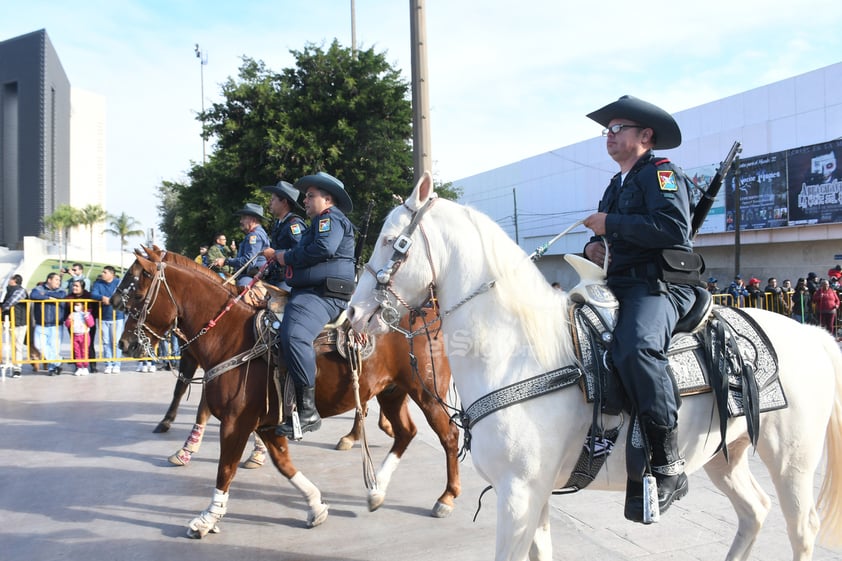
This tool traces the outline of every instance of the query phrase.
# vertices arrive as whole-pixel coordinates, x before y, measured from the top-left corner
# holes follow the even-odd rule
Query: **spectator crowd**
[[[790,279],[785,279],[779,284],[777,278],[771,277],[767,279],[765,287],[761,288],[762,280],[753,276],[746,282],[741,275],[737,274],[728,286],[720,288],[717,278],[711,276],[707,281],[707,290],[712,293],[717,304],[743,308],[751,307],[764,309],[785,315],[800,323],[807,323],[821,326],[838,338],[841,330],[839,308],[842,301],[842,266],[837,265],[827,271],[826,276],[821,277],[814,272],[810,272],[804,277],[798,278],[794,286]]]
[[[60,375],[66,366],[73,365],[75,376],[85,376],[98,371],[97,364],[102,365],[106,374],[120,373],[122,355],[117,343],[123,332],[124,314],[111,305],[111,299],[121,281],[114,267],[106,265],[92,284],[81,264],[76,263],[70,268],[48,273],[44,281],[40,282],[29,292],[24,288],[24,279],[17,273],[10,278],[1,305],[4,331],[8,324],[8,337],[4,336],[3,343],[8,345],[0,359],[11,363],[11,377],[16,378],[21,376],[24,362],[31,364],[34,371],[46,370],[49,376]],[[159,356],[168,357],[178,352],[178,345],[174,337],[172,343],[159,350]],[[153,360],[140,361],[138,371],[154,371]],[[63,341],[68,343],[69,356],[61,357]],[[168,359],[160,365],[169,370],[173,365]],[[64,283],[61,277],[68,273],[70,277]]]

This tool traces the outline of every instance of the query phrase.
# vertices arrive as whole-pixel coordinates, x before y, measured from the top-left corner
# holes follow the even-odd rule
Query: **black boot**
[[[677,427],[670,428],[648,423],[646,429],[650,447],[652,452],[652,470],[658,486],[658,496],[660,513],[664,513],[674,501],[685,497],[689,490],[689,483],[684,471],[685,460],[678,453],[678,432]]]
[[[297,411],[299,418],[301,433],[316,431],[321,427],[321,419],[315,405],[315,387],[311,386],[306,387],[300,386],[295,386],[296,395]],[[288,418],[276,430],[276,435],[294,438],[294,431],[292,419]]]

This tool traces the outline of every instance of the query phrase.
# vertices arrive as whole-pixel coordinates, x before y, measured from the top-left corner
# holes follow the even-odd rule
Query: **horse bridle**
[[[167,282],[165,272],[166,264],[161,261],[156,264],[156,272],[145,295],[142,306],[129,308],[125,311],[136,321],[134,333],[146,353],[150,356],[154,356],[150,335],[159,341],[167,340],[167,334],[171,332],[180,333],[177,326],[180,311],[177,303]],[[161,287],[164,287],[169,298],[176,310],[175,318],[162,335],[146,324],[146,319],[156,303],[161,292]],[[135,276],[130,285],[121,291],[121,298],[123,302],[129,302],[133,294],[137,290],[136,283],[139,279]]]
[[[432,197],[418,210],[414,211],[404,203],[403,206],[413,213],[409,225],[396,237],[392,245],[393,251],[392,256],[380,270],[376,271],[367,263],[364,269],[374,276],[376,283],[374,290],[374,299],[379,305],[381,319],[392,329],[400,332],[410,339],[414,336],[424,331],[431,325],[440,319],[438,304],[435,292],[436,280],[435,269],[430,251],[430,244],[421,222],[422,218],[437,200],[437,197]],[[395,291],[393,284],[393,277],[408,256],[408,252],[413,244],[412,236],[418,228],[424,241],[427,257],[432,275],[432,280],[427,288],[430,296],[424,305],[430,303],[436,313],[433,321],[427,322],[417,330],[411,332],[403,329],[399,324],[401,314],[397,307],[398,303],[415,316],[423,316],[418,309],[413,307]]]

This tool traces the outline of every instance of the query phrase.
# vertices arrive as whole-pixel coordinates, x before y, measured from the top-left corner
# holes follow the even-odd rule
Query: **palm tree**
[[[136,220],[123,212],[120,216],[110,215],[108,217],[111,222],[105,232],[119,237],[121,242],[120,264],[121,276],[124,274],[123,267],[123,256],[126,250],[127,242],[127,237],[139,236],[143,236],[145,233],[143,229],[137,229],[141,224]]]
[[[64,250],[64,259],[67,259],[67,245],[70,229],[81,224],[82,220],[81,212],[68,204],[63,204],[58,206],[53,214],[45,217],[44,222],[45,226],[54,234],[58,234],[60,248],[63,244]],[[62,268],[63,262],[60,250],[59,253],[59,267]]]
[[[104,208],[98,204],[97,205],[89,204],[80,211],[81,215],[80,225],[84,225],[88,228],[90,236],[90,267],[93,268],[93,235],[94,225],[101,222],[105,221],[108,215]]]

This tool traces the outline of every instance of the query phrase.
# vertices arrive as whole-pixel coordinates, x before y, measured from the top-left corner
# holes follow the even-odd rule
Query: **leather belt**
[[[636,264],[613,273],[612,276],[636,278],[637,279],[641,279],[660,278],[660,271],[658,266],[653,263],[643,263],[641,264]]]

